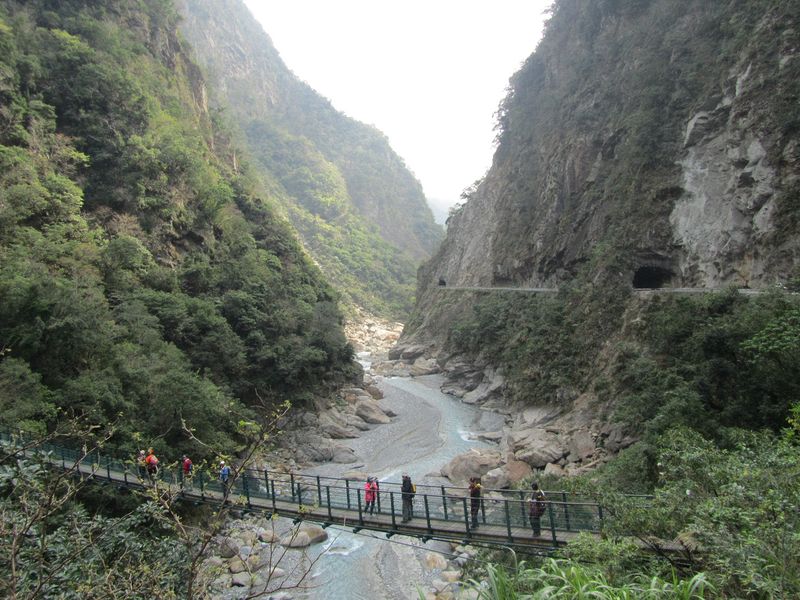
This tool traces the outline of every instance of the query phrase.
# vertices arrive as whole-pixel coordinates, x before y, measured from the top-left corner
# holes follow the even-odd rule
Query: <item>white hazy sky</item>
[[[483,176],[492,162],[495,113],[505,93],[509,78],[537,46],[551,0],[276,0],[245,0],[246,5],[261,23],[290,69],[349,116],[377,127],[388,136],[392,146],[419,179],[439,221],[468,185]]]

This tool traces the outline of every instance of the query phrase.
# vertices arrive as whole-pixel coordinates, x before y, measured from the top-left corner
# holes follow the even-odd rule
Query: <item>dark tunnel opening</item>
[[[644,266],[637,269],[633,278],[633,287],[639,289],[645,289],[662,288],[671,281],[673,274],[670,270],[662,267],[652,266]]]

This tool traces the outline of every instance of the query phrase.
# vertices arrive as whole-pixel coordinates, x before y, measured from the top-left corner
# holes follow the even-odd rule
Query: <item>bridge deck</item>
[[[603,506],[564,492],[548,492],[547,510],[541,518],[541,534],[534,537],[528,517],[528,494],[522,491],[486,490],[478,508],[478,528],[472,525],[470,501],[463,488],[446,488],[442,486],[419,485],[413,503],[414,517],[410,522],[402,523],[402,495],[396,482],[381,482],[374,514],[367,513],[361,486],[343,479],[288,473],[242,470],[233,480],[228,491],[216,477],[202,471],[184,482],[180,468],[164,469],[153,482],[131,461],[121,461],[94,453],[87,456],[66,447],[45,444],[23,452],[80,476],[131,488],[154,488],[186,501],[219,504],[225,502],[238,509],[316,522],[326,526],[334,524],[384,533],[389,537],[395,534],[463,543],[478,543],[552,550],[573,540],[582,532],[598,535],[603,525]],[[19,443],[15,436],[0,432],[0,442],[8,446]],[[678,544],[660,543],[660,550],[678,552],[682,550]],[[648,496],[631,496],[638,501],[649,502]]]

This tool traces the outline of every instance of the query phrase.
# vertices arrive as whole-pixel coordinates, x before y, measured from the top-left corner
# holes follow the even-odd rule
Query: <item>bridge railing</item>
[[[278,503],[296,505],[298,513],[313,512],[317,517],[321,511],[331,519],[352,515],[352,522],[362,524],[390,521],[393,530],[402,517],[403,494],[397,482],[381,482],[372,511],[368,511],[363,483],[337,478],[272,471],[243,470],[233,474],[227,483],[222,482],[216,473],[200,470],[185,480],[179,463],[163,467],[153,479],[136,462],[45,442],[27,451],[46,455],[46,460],[65,469],[77,468],[81,472],[132,486],[150,485],[155,479],[177,486],[202,500],[217,501],[226,493],[249,507],[277,510]],[[438,531],[463,532],[468,538],[475,530],[472,515],[473,500],[469,497],[467,488],[424,485],[418,485],[412,502],[414,519],[430,532]],[[478,527],[492,527],[506,534],[510,540],[524,536],[532,537],[530,517],[530,492],[484,489],[482,498],[475,502]],[[566,492],[551,492],[547,494],[546,512],[540,519],[541,531],[552,537],[554,545],[562,532],[590,531],[595,532],[602,530],[605,515],[601,504],[579,498]],[[0,442],[7,444],[25,444],[24,436],[0,431]]]

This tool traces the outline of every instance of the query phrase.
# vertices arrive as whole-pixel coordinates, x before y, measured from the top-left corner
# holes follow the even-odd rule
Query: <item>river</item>
[[[501,429],[504,417],[462,403],[457,399],[439,392],[442,376],[431,375],[417,378],[388,378],[380,380],[379,385],[385,396],[381,403],[397,414],[390,424],[375,427],[348,443],[361,459],[353,465],[326,464],[304,471],[311,474],[337,476],[348,470],[357,469],[378,477],[382,481],[399,481],[402,472],[408,472],[415,483],[438,484],[447,482],[437,475],[440,468],[456,455],[489,444],[473,439],[475,433]],[[384,536],[363,531],[356,535],[349,529],[330,527],[328,542],[313,550],[322,553],[312,572],[309,590],[292,595],[313,600],[347,599],[352,600],[401,600],[418,598],[417,586],[426,587],[435,577],[424,565],[425,556],[432,551],[448,551],[448,544],[432,542],[422,544],[414,538],[396,536],[387,541]]]

